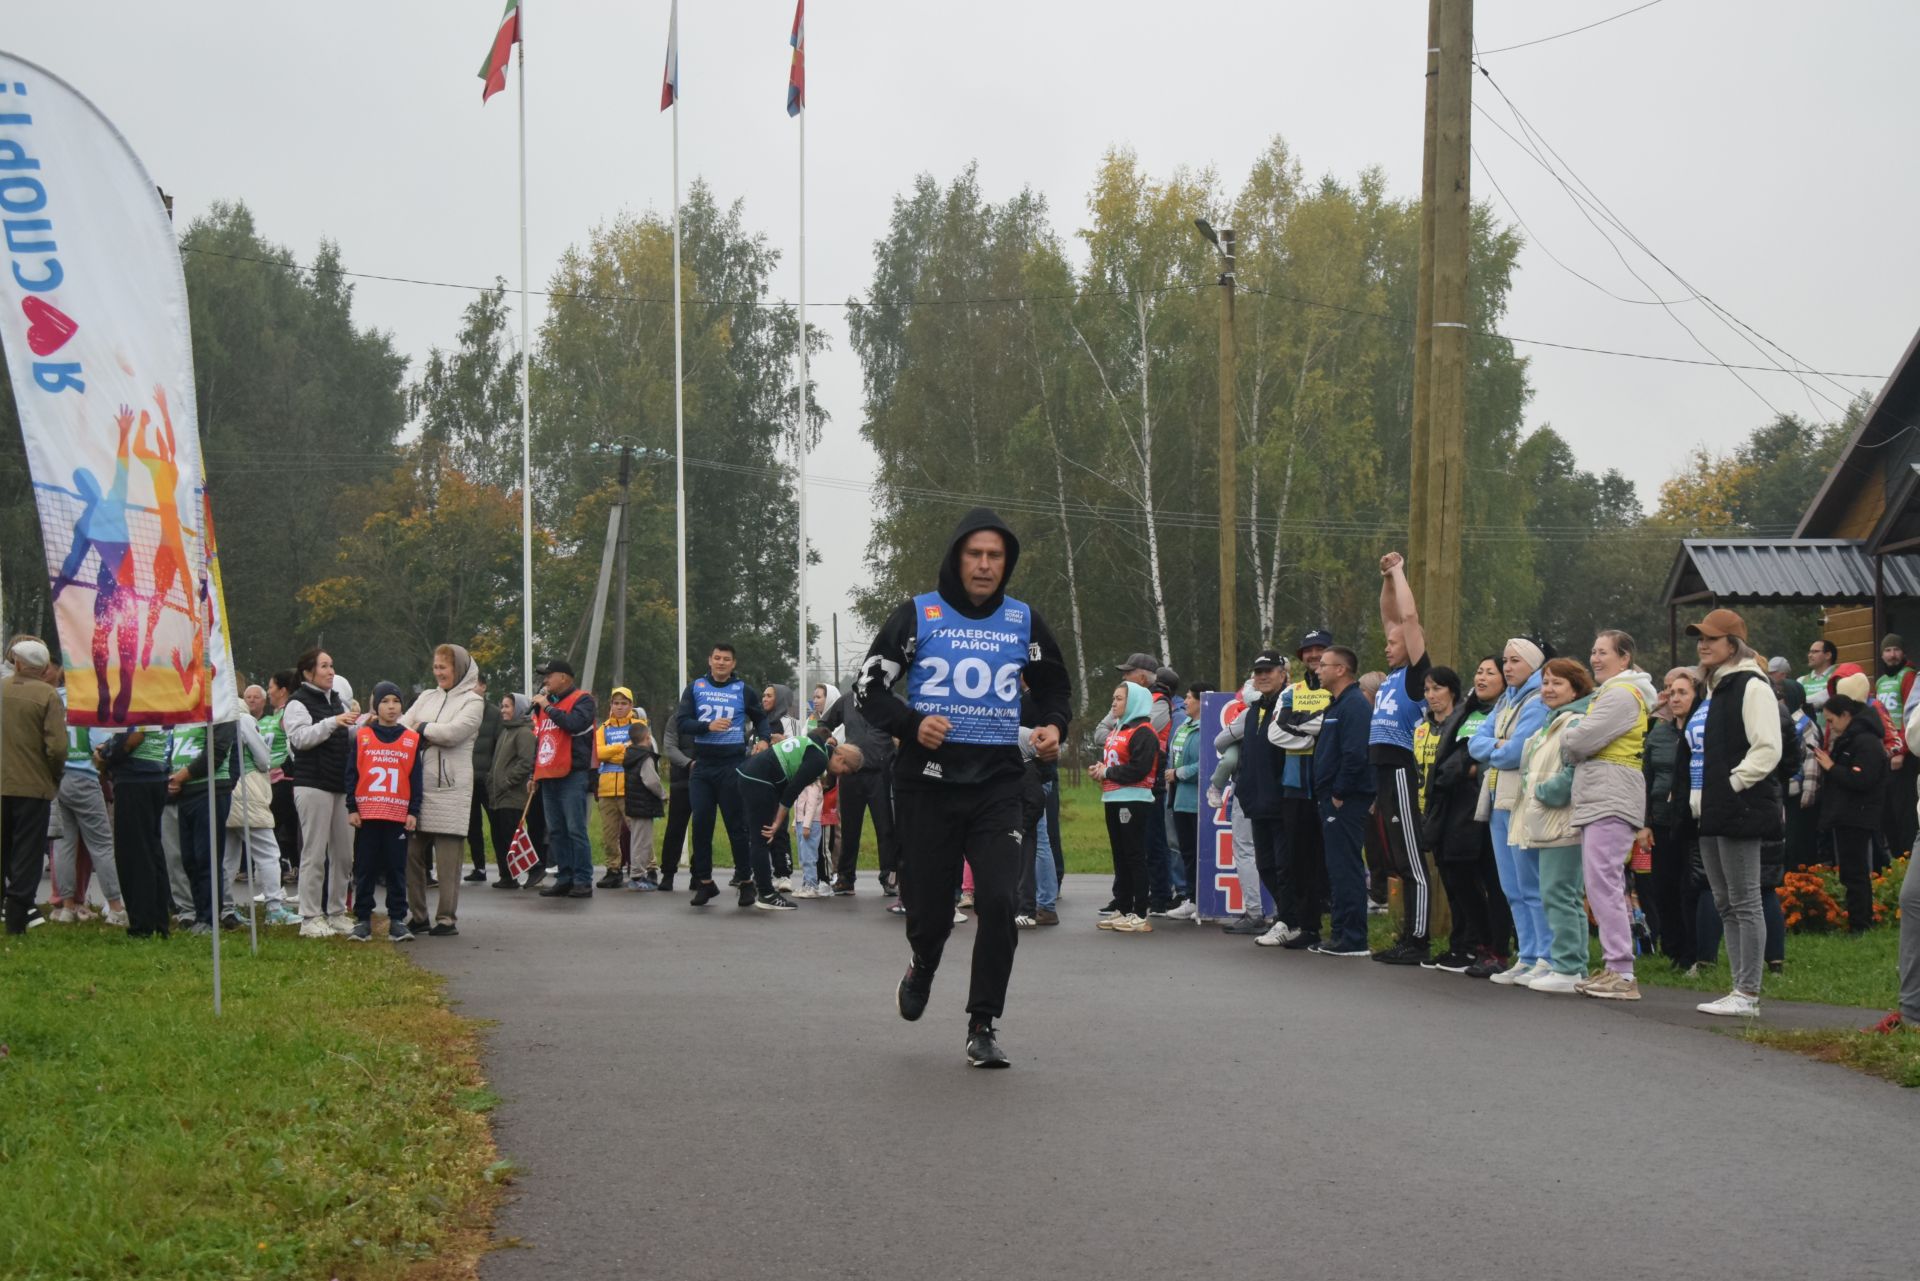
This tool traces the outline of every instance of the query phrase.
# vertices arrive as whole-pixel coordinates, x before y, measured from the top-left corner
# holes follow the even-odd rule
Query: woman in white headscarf
[[[1511,825],[1521,786],[1520,764],[1526,741],[1546,722],[1549,710],[1540,697],[1540,674],[1546,656],[1538,644],[1525,638],[1513,638],[1504,647],[1501,663],[1506,688],[1469,742],[1469,754],[1487,769],[1482,791],[1501,885],[1511,910],[1517,941],[1516,956],[1510,968],[1490,976],[1496,984],[1525,986],[1552,971],[1548,959],[1552,938],[1541,894],[1538,853],[1516,844]]]
[[[477,692],[478,671],[465,648],[445,643],[433,650],[434,687],[422,693],[401,721],[422,736],[423,794],[417,829],[409,839],[407,896],[413,929],[426,931],[427,873],[430,862],[439,881],[432,936],[457,935],[456,922],[460,880],[465,865],[464,844],[469,826],[473,781],[473,744],[482,720],[482,696]]]

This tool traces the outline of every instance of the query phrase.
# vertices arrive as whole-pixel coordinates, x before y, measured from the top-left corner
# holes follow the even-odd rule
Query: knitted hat
[[[1881,649],[1895,648],[1904,651],[1905,647],[1903,639],[1900,634],[1888,632],[1881,640]]]
[[[405,700],[403,693],[395,683],[388,681],[380,681],[373,687],[371,707],[377,713],[380,704],[384,698],[391,696],[401,701],[404,707]]]
[[[1872,695],[1872,685],[1869,679],[1864,673],[1857,672],[1838,679],[1835,685],[1835,693],[1845,696],[1857,702],[1865,703]]]

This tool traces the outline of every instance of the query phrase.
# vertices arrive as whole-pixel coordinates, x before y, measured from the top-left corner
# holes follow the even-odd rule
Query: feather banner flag
[[[791,116],[798,116],[805,106],[804,28],[803,23],[804,0],[797,0],[795,16],[790,41],[793,51],[791,63],[787,99],[787,113]]]

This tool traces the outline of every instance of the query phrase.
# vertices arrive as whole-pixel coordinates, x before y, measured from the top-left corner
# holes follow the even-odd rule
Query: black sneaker
[[[618,868],[609,867],[597,884],[596,888],[608,889],[621,888],[624,884],[624,879]]]
[[[245,924],[237,914],[231,911],[222,915],[220,919],[221,928],[228,931],[236,931],[244,928]]]
[[[1422,967],[1450,973],[1465,973],[1475,963],[1476,958],[1468,953],[1451,950],[1438,957],[1422,963]]]
[[[357,920],[348,939],[353,942],[368,942],[371,938],[371,925],[369,920]]]
[[[1263,935],[1270,927],[1269,923],[1259,916],[1243,915],[1232,922],[1221,927],[1223,932],[1230,935]]]
[[[475,868],[469,871],[463,879],[467,882],[472,883],[483,882],[488,879],[487,874],[484,869]]]
[[[457,936],[459,932],[456,925],[451,922],[437,922],[426,933],[431,937],[448,937]]]
[[[516,890],[522,887],[517,878],[503,877],[492,882],[492,888],[502,890]]]
[[[594,887],[586,882],[577,882],[569,889],[569,897],[578,898],[592,898],[594,891]]]
[[[797,909],[797,904],[779,892],[768,895],[756,896],[754,903],[756,909],[766,911],[792,911]]]
[[[1177,897],[1150,904],[1148,916],[1165,918],[1185,900]]]
[[[566,897],[571,894],[572,886],[564,882],[556,880],[552,883],[542,886],[538,891],[539,897]],[[535,884],[530,879],[529,884]]]
[[[833,892],[834,896],[855,896],[855,887],[851,884],[836,884],[833,888]]]
[[[737,888],[751,882],[751,878],[750,874],[743,874],[737,871],[727,884],[729,888]]]
[[[1303,932],[1279,945],[1285,950],[1310,950],[1321,942],[1319,934],[1308,934]]]
[[[753,882],[749,880],[738,884],[738,897],[737,902],[739,907],[749,907],[754,905],[758,897],[757,890]]]
[[[703,907],[710,901],[718,896],[719,890],[716,884],[710,880],[700,884],[696,887],[691,897],[691,906],[696,908]]]
[[[896,1006],[902,1018],[908,1021],[917,1021],[923,1014],[930,996],[932,973],[920,971],[917,965],[911,964],[896,989]]]
[[[544,868],[536,866],[529,874],[525,883],[526,888],[533,888],[539,886],[546,879],[547,874]]]
[[[1410,942],[1404,942],[1372,953],[1372,960],[1385,964],[1404,966],[1418,966],[1429,957],[1430,947]]]
[[[673,892],[675,887],[674,884],[675,873],[667,873],[660,876],[657,882],[658,890],[664,892]]]
[[[1097,912],[1100,917],[1105,918],[1121,914],[1129,909],[1115,897]]]
[[[1462,972],[1469,978],[1480,979],[1490,979],[1492,975],[1500,973],[1509,968],[1508,962],[1496,954],[1483,952],[1477,960]]]
[[[977,1020],[970,1023],[966,1048],[966,1057],[970,1066],[978,1068],[1006,1068],[1011,1066],[1005,1051],[998,1045],[996,1031],[989,1020]]]

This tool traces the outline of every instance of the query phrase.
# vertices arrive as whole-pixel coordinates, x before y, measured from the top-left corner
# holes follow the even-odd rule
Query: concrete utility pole
[[[628,563],[630,540],[630,486],[633,443],[623,437],[621,452],[619,476],[621,495],[615,573],[615,624],[613,661],[611,665],[614,685],[625,685],[624,662],[627,652],[626,642]]]
[[[1465,474],[1467,319],[1466,281],[1470,242],[1470,128],[1472,59],[1472,0],[1439,0],[1434,198],[1427,508],[1423,549],[1429,564],[1418,601],[1429,649],[1441,663],[1459,658],[1462,537]]]
[[[1409,485],[1410,506],[1405,569],[1417,602],[1426,602],[1429,561],[1425,543],[1428,518],[1428,475],[1431,462],[1430,403],[1435,195],[1435,159],[1437,130],[1439,33],[1441,0],[1428,0],[1428,34],[1425,64],[1425,107],[1419,243],[1417,265]]]
[[[1195,219],[1195,226],[1220,254],[1222,270],[1218,280],[1221,287],[1219,358],[1219,522],[1218,545],[1219,571],[1219,680],[1221,688],[1237,688],[1236,632],[1237,478],[1237,431],[1235,405],[1236,353],[1234,338],[1235,265],[1235,231],[1224,228],[1215,230],[1206,219]]]

